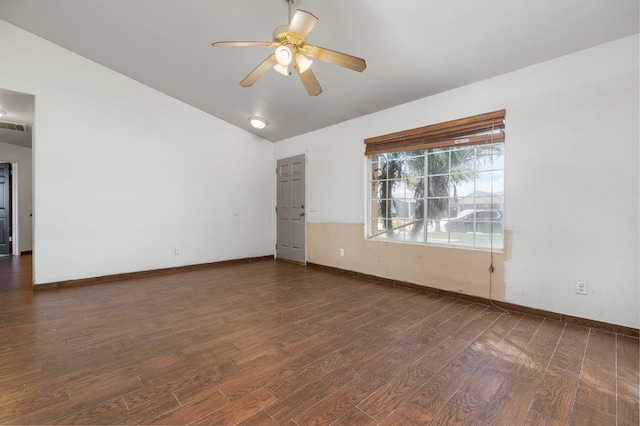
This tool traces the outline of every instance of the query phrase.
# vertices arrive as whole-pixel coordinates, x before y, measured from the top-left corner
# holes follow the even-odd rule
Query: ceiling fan
[[[239,84],[243,87],[250,87],[268,71],[272,68],[284,75],[290,75],[289,65],[293,66],[307,92],[311,96],[319,95],[323,90],[311,68],[312,62],[311,58],[338,65],[361,73],[366,67],[366,60],[343,53],[309,44],[306,42],[306,38],[319,19],[312,14],[302,10],[297,10],[291,18],[291,5],[298,0],[286,0],[289,7],[289,25],[278,26],[273,33],[273,41],[220,41],[212,43],[213,47],[226,46],[260,46],[275,47],[275,52],[268,57],[244,78]]]

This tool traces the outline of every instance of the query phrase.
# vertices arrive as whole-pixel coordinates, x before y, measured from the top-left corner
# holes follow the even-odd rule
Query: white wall
[[[17,164],[18,184],[17,192],[18,198],[18,215],[17,219],[18,225],[18,243],[17,247],[19,252],[32,250],[32,219],[29,215],[30,212],[29,207],[32,203],[32,150],[26,147],[0,142],[0,162],[8,162]]]
[[[0,50],[9,58],[0,69],[0,88],[34,94],[36,98],[34,152],[34,279],[37,284],[65,280],[273,254],[271,180],[273,146],[266,141],[0,20]],[[181,256],[174,255],[175,246],[181,248]]]
[[[41,283],[261,255],[273,254],[272,178],[275,159],[307,152],[307,194],[308,220],[313,223],[362,224],[364,217],[364,138],[504,108],[507,112],[506,187],[506,227],[511,233],[511,249],[505,254],[504,287],[498,298],[513,303],[633,327],[639,327],[639,175],[638,36],[634,36],[284,141],[274,145],[8,24],[0,20],[0,46],[7,60],[0,69],[0,88],[36,95],[36,122],[34,150],[35,282]],[[580,296],[573,293],[576,279],[588,281],[589,296]],[[176,245],[183,250],[180,256],[173,255]],[[353,268],[346,256],[344,269]],[[458,283],[462,292],[467,283]]]
[[[505,209],[506,227],[511,233],[511,249],[505,255],[503,300],[517,304],[637,328],[639,324],[639,104],[638,39],[636,35],[504,75],[277,143],[274,152],[275,160],[306,151],[308,156],[307,183],[307,206],[317,211],[308,213],[308,221],[316,223],[364,223],[364,138],[506,108],[506,134]],[[587,280],[589,293],[585,296],[575,294],[575,280]],[[345,257],[341,267],[354,270],[362,269],[361,258],[351,263]],[[469,284],[460,281],[461,292]]]

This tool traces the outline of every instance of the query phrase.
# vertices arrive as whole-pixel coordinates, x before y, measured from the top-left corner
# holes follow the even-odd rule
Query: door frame
[[[18,171],[19,164],[16,162],[11,162],[12,166],[11,186],[12,208],[12,254],[16,256],[20,255],[19,232],[19,184],[18,180],[19,170]]]
[[[303,156],[305,165],[305,172],[304,205],[307,206],[307,192],[306,188],[308,163],[308,151],[296,154],[291,154],[282,157],[274,158],[273,167],[274,172],[273,177],[273,202],[272,206],[273,220],[273,246],[274,259],[277,259],[277,252],[276,248],[278,233],[278,221],[276,209],[278,200],[278,161]],[[307,264],[308,237],[307,232],[307,217],[305,214],[304,221],[304,235],[305,240],[304,243],[304,264]]]

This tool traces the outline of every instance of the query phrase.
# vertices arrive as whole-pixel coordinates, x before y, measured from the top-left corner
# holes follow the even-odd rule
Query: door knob
[[[301,217],[305,216],[305,214],[306,213],[302,212],[298,215]]]

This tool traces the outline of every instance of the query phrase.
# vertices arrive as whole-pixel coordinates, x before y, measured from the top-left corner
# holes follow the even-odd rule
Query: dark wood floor
[[[210,268],[78,288],[31,292],[30,256],[0,258],[0,424],[277,424],[394,425],[398,424],[541,425],[639,425],[639,339],[515,313],[505,314],[491,307],[408,289],[390,287],[324,270],[273,261]]]

